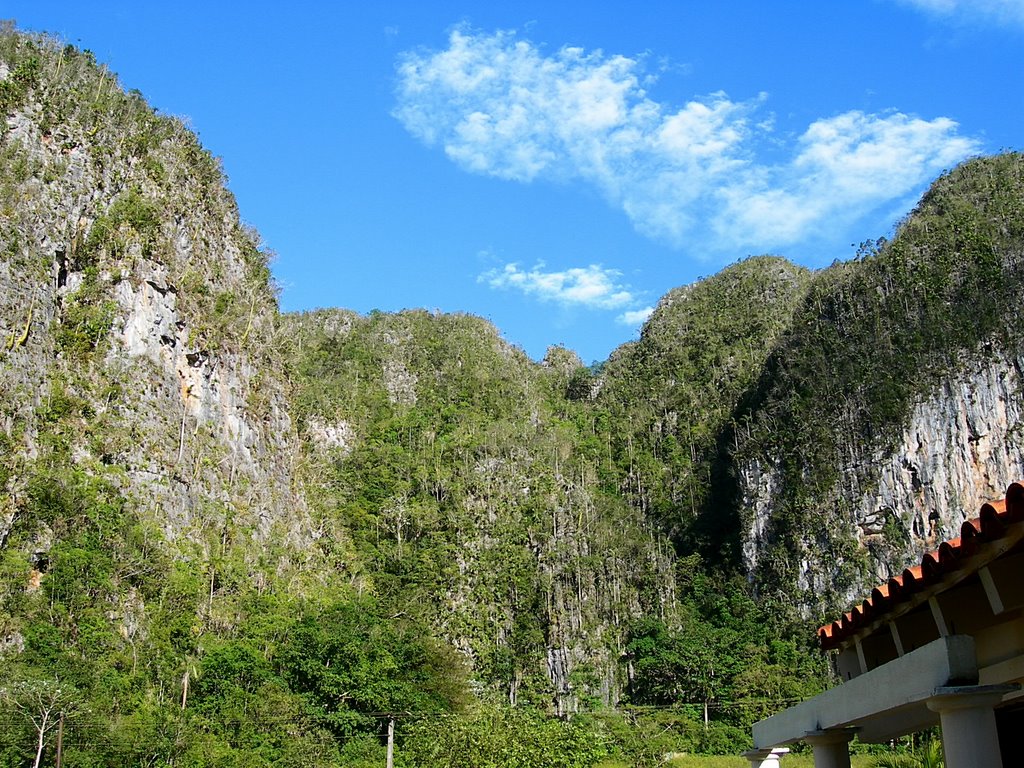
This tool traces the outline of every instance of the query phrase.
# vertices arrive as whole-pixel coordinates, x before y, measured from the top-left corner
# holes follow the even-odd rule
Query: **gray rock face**
[[[848,602],[863,596],[862,591],[891,577],[945,540],[957,537],[962,522],[976,516],[983,502],[1002,498],[1009,484],[1024,478],[1024,445],[1021,441],[1024,398],[1021,357],[1001,355],[966,364],[961,372],[948,377],[914,408],[893,449],[849,457],[840,470],[841,486],[832,489],[830,497],[816,501],[826,513],[840,508],[853,510],[847,519],[839,521],[869,558],[863,583],[854,586],[847,595]],[[761,557],[779,485],[778,470],[760,459],[741,466],[743,507],[750,515],[742,549],[748,573],[754,572]],[[812,546],[807,546],[798,588],[820,594],[830,566],[818,562]]]
[[[24,506],[24,480],[55,434],[68,444],[72,463],[88,475],[101,475],[117,486],[138,516],[160,531],[178,556],[206,558],[217,541],[273,543],[282,562],[300,560],[316,534],[293,470],[299,442],[288,413],[281,360],[274,354],[277,308],[265,263],[252,234],[240,225],[237,210],[214,163],[185,128],[121,94],[111,98],[110,115],[76,111],[73,75],[63,70],[68,79],[33,95],[0,126],[5,166],[0,176],[10,213],[0,227],[0,435],[8,440],[9,481],[0,490],[0,544],[6,542]],[[51,405],[56,397],[75,405],[70,412],[55,418]],[[103,94],[103,85],[88,92]]]
[[[929,398],[915,408],[896,450],[888,455],[876,455],[871,463],[877,467],[877,490],[859,496],[856,508],[862,538],[882,532],[870,524],[872,519],[896,518],[909,543],[899,568],[945,540],[957,537],[962,522],[976,516],[983,502],[1002,498],[1009,484],[1024,478],[1024,446],[1020,443],[1024,389],[1019,358],[999,357],[973,365],[958,376],[947,379]],[[884,563],[879,563],[875,574],[882,580],[892,575]]]
[[[206,349],[192,341],[193,327],[177,308],[177,290],[167,281],[163,265],[156,265],[145,279],[119,283],[115,294],[120,311],[113,338],[121,345],[110,350],[107,365],[122,365],[129,369],[149,368],[149,390],[138,394],[137,410],[165,416],[156,430],[150,430],[150,449],[132,451],[128,474],[151,490],[152,512],[161,516],[165,535],[172,540],[186,531],[191,516],[189,508],[199,500],[188,484],[157,481],[168,468],[199,461],[204,451],[218,456],[218,470],[204,474],[197,490],[199,496],[225,500],[229,506],[238,502],[232,488],[242,479],[262,492],[250,495],[255,507],[246,524],[260,542],[267,540],[273,521],[282,521],[305,510],[301,496],[293,493],[288,461],[279,460],[295,452],[295,439],[279,387],[270,391],[266,412],[256,413],[250,404],[258,378],[266,378],[265,361],[254,362],[242,351]],[[167,427],[178,421],[176,448],[168,441]]]

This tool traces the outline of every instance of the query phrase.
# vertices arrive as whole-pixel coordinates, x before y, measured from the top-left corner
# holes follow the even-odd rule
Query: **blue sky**
[[[245,221],[255,226],[276,257],[272,265],[285,311],[335,305],[363,312],[418,307],[486,316],[513,342],[538,359],[550,344],[568,345],[587,362],[605,359],[617,345],[636,337],[641,320],[663,294],[750,254],[777,253],[813,268],[851,257],[864,239],[887,235],[937,174],[968,156],[1024,147],[1024,0],[864,0],[860,2],[717,1],[625,3],[540,2],[264,3],[0,1],[0,16],[88,49],[159,110],[185,118],[223,165]]]

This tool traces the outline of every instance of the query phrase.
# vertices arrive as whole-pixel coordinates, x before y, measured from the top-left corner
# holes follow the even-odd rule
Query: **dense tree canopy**
[[[825,606],[857,579],[865,557],[845,532],[836,456],[885,448],[920,392],[993,347],[1019,355],[1024,204],[1024,160],[1014,153],[970,162],[941,178],[890,240],[868,242],[857,260],[812,273],[771,255],[747,259],[664,298],[637,340],[591,368],[559,346],[535,363],[482,318],[420,311],[278,313],[265,254],[240,224],[216,162],[179,122],[154,114],[85,52],[3,28],[0,49],[0,120],[0,339],[0,768],[49,763],[60,732],[65,766],[380,766],[387,722],[397,721],[398,766],[592,766],[603,760],[657,766],[670,751],[734,752],[747,747],[751,722],[826,685],[829,675],[811,646],[807,606]],[[756,460],[778,472],[777,495],[756,570],[744,573],[741,546],[751,524],[742,498],[741,469]],[[130,356],[122,348],[140,312],[166,310],[145,329],[154,348]],[[802,568],[809,559],[833,569],[821,595],[795,594]]]

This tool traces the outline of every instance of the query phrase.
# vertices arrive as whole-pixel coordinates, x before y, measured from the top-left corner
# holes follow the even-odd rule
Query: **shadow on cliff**
[[[683,551],[697,551],[707,564],[729,575],[739,574],[751,582],[756,574],[748,573],[743,559],[744,532],[748,524],[742,509],[743,489],[741,483],[737,456],[747,438],[741,435],[756,418],[759,411],[770,398],[780,371],[778,352],[774,352],[767,360],[758,378],[739,399],[729,419],[717,435],[710,470],[710,487],[694,521],[681,544]]]

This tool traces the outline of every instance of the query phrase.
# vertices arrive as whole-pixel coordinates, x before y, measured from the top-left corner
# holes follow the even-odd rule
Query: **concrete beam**
[[[903,648],[902,640],[895,621],[889,621],[888,625],[892,639],[896,648],[898,656],[901,657],[905,655],[904,646]]]
[[[979,576],[994,616],[997,616],[1003,613],[1005,609],[1001,596],[990,569],[987,566],[978,570]]]
[[[937,629],[941,637],[947,637],[950,633],[945,618],[938,601],[937,597],[933,595],[928,599],[928,603],[935,621]]]
[[[753,726],[754,748],[763,749],[799,741],[809,732],[855,727],[859,729],[859,740],[870,742],[883,741],[936,724],[939,717],[925,704],[939,687],[977,683],[978,677],[974,638],[964,634],[944,637],[760,722]]]
[[[864,654],[862,642],[860,638],[855,638],[855,645],[859,667],[860,674],[865,674],[868,670],[867,662]]]

